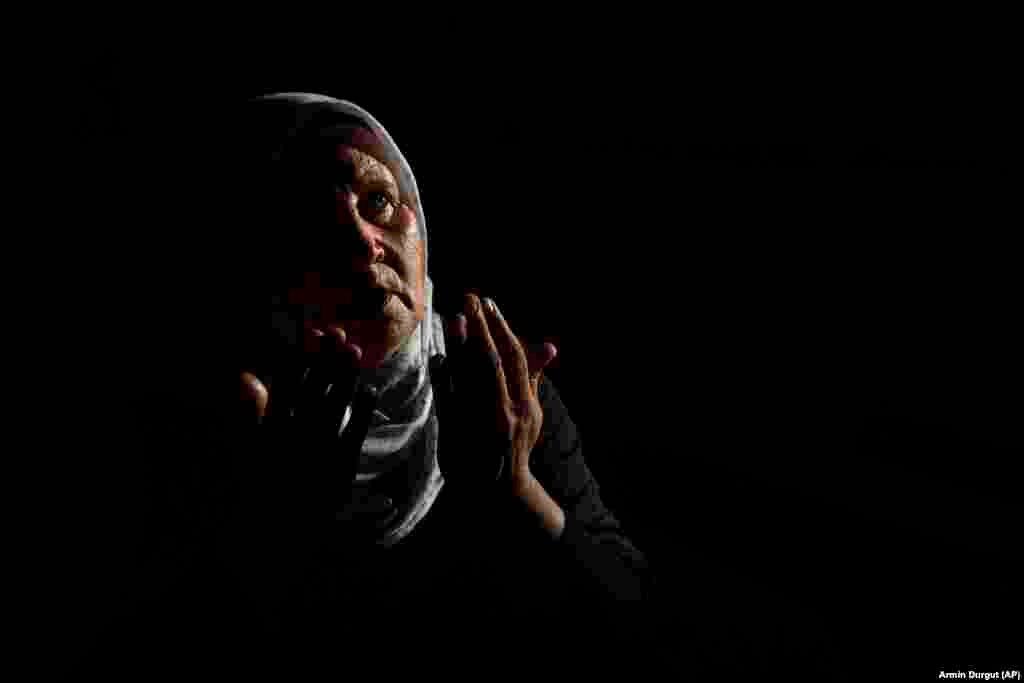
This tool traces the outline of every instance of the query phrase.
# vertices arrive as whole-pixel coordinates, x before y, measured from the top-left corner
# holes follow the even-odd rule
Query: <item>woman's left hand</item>
[[[502,443],[508,443],[506,461],[509,482],[513,487],[528,482],[530,478],[530,455],[539,438],[543,421],[543,412],[538,397],[538,389],[541,373],[557,354],[557,348],[549,342],[540,347],[528,349],[521,343],[490,299],[481,300],[475,294],[466,294],[464,302],[464,320],[456,319],[457,335],[465,339],[471,348],[487,359],[487,366],[480,380],[493,398],[494,427]]]

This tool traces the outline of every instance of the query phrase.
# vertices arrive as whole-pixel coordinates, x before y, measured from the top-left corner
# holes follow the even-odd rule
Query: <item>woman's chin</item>
[[[384,351],[372,347],[367,348],[360,346],[362,353],[359,362],[359,367],[364,370],[379,367],[383,362],[386,356]]]

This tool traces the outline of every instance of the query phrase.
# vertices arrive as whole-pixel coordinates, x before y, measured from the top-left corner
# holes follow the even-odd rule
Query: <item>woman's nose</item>
[[[384,252],[381,241],[381,233],[380,229],[360,216],[358,208],[358,197],[348,188],[336,191],[336,224],[341,233],[342,240],[351,251],[354,262],[367,265],[383,260]]]

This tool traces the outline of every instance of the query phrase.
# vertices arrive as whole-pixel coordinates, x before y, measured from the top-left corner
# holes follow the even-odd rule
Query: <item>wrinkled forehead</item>
[[[372,157],[386,166],[390,171],[393,178],[398,182],[401,176],[398,161],[390,152],[386,144],[369,127],[355,123],[346,123],[332,126],[321,130],[317,136],[322,143],[324,151],[334,155],[339,146],[348,146],[356,148]]]

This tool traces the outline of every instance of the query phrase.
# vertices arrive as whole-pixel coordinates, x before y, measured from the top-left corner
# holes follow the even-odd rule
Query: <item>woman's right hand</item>
[[[342,328],[336,326],[325,330],[314,327],[306,327],[304,335],[301,362],[289,362],[290,367],[279,367],[275,373],[279,378],[278,389],[274,396],[274,411],[281,414],[304,407],[326,409],[330,407],[322,404],[328,382],[350,380],[354,389],[354,377],[362,352],[358,346],[347,342],[346,335]],[[271,402],[270,388],[251,370],[243,370],[239,375],[239,415],[245,422],[259,424],[267,417]],[[346,399],[345,391],[350,387],[340,385],[334,389],[342,389],[341,394],[332,389],[331,396],[336,401]],[[306,375],[307,370],[316,370],[315,374]]]
[[[235,419],[225,435],[231,452],[234,492],[223,541],[237,553],[245,547],[244,554],[285,553],[289,547],[306,542],[319,531],[328,531],[354,477],[359,454],[373,408],[364,391],[357,394],[361,349],[346,342],[344,331],[336,328],[327,330],[307,330],[304,351],[264,378],[249,369],[239,373]],[[349,427],[339,436],[346,409],[353,406]]]

